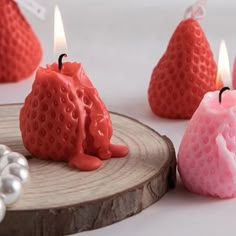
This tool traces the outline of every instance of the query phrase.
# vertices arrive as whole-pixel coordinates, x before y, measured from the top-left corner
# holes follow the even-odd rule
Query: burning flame
[[[57,56],[62,53],[66,53],[67,49],[67,48],[66,38],[64,30],[63,23],[60,11],[58,6],[56,4],[55,8],[54,15],[54,54],[55,54],[57,58]]]
[[[226,41],[222,40],[220,45],[219,54],[218,65],[217,78],[216,83],[217,85],[220,79],[221,79],[224,85],[224,86],[228,86],[228,87],[232,88],[232,83],[231,79],[230,72],[229,60],[228,53],[225,42]]]

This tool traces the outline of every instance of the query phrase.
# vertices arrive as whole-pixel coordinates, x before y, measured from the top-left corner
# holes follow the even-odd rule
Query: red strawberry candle
[[[188,9],[184,20],[180,22],[170,40],[166,51],[152,72],[151,79],[148,90],[148,97],[151,110],[157,115],[168,118],[191,118],[194,112],[197,108],[205,93],[209,91],[213,91],[222,88],[222,81],[217,82],[216,79],[217,66],[214,60],[212,51],[205,35],[198,21],[199,19],[203,17],[204,9],[201,1]]]
[[[22,80],[30,76],[35,70],[39,64],[42,57],[42,51],[40,43],[38,39],[33,31],[31,27],[19,10],[18,6],[14,0],[1,0],[0,3],[0,56],[1,60],[0,79],[0,83],[4,83],[15,82]]]
[[[178,169],[184,185],[189,191],[203,195],[208,195],[221,198],[228,198],[236,196],[236,91],[226,91],[224,87],[221,91],[208,92],[204,97],[189,123],[180,145],[178,156]]]
[[[85,73],[80,63],[72,62],[66,62],[62,64],[61,60],[65,54],[59,57],[59,62],[49,65],[45,68],[39,68],[36,74],[31,93],[26,97],[25,102],[20,112],[20,128],[24,145],[33,156],[43,159],[49,159],[57,161],[67,161],[70,166],[83,170],[94,170],[101,166],[103,160],[113,157],[120,157],[128,155],[128,149],[126,146],[111,144],[110,141],[113,131],[110,116],[104,104],[100,98],[97,91]]]

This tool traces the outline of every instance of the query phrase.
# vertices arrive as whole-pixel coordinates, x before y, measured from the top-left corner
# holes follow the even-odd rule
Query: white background
[[[41,40],[44,51],[44,55],[41,65],[55,61],[53,54],[53,11],[55,2],[59,5],[62,13],[68,45],[68,60],[81,61],[88,75],[99,91],[100,95],[107,106],[109,110],[119,112],[131,116],[156,129],[159,133],[167,135],[173,142],[177,153],[181,139],[188,121],[184,120],[170,120],[159,118],[151,114],[147,101],[147,89],[152,70],[165,50],[169,39],[177,25],[183,17],[185,9],[193,2],[185,0],[172,1],[168,0],[76,0],[53,1],[37,0],[47,8],[46,21],[40,21],[32,15],[24,10],[25,15]],[[176,189],[168,193],[157,203],[137,215],[116,224],[98,230],[81,233],[80,235],[88,236],[149,235],[179,235],[183,236],[196,235],[235,235],[236,229],[236,199],[220,200],[203,197],[188,193],[179,182]],[[202,21],[202,26],[212,48],[216,60],[221,39],[225,39],[229,53],[231,68],[236,51],[236,1],[214,0],[208,2],[206,18]],[[29,91],[34,77],[16,84],[0,85],[0,104],[22,102]]]

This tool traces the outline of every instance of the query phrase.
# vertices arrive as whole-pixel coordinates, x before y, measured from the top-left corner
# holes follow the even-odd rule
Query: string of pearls
[[[29,176],[29,172],[27,159],[21,154],[16,152],[12,152],[8,146],[0,144],[0,222],[3,220],[6,212],[6,207],[16,202],[20,198],[23,189],[23,185],[27,180]]]

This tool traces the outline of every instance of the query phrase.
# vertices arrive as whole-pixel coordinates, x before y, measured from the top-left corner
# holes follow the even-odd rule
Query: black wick
[[[231,89],[228,87],[224,87],[220,90],[219,95],[219,103],[221,104],[222,99],[222,95],[224,91],[229,90]]]
[[[67,54],[61,54],[58,59],[58,67],[60,71],[62,68],[63,63],[62,62],[63,57],[67,57]]]

